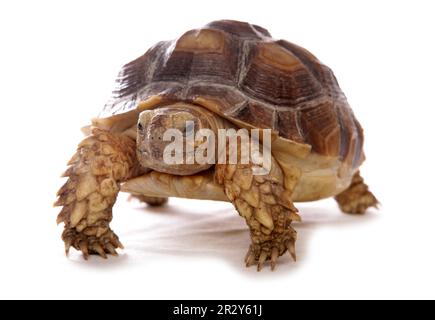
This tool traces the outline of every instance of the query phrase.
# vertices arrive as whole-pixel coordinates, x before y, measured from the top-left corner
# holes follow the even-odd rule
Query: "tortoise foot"
[[[379,202],[375,196],[369,191],[369,187],[365,184],[363,179],[358,172],[354,176],[351,184],[348,189],[347,189],[335,197],[335,201],[336,200],[341,210],[346,213],[353,214],[363,214],[371,207],[378,208]]]
[[[249,267],[253,265],[257,265],[257,271],[261,271],[267,261],[270,261],[270,266],[272,271],[275,270],[277,264],[278,258],[288,252],[294,261],[296,261],[296,252],[295,247],[296,237],[296,233],[293,229],[288,232],[289,233],[281,234],[278,237],[262,243],[256,244],[251,244],[246,255],[245,259],[246,267]]]
[[[94,236],[89,236],[82,232],[80,233],[73,229],[66,229],[63,233],[62,238],[65,243],[65,251],[67,256],[71,247],[72,247],[79,251],[81,251],[85,260],[89,260],[88,259],[90,255],[98,255],[103,258],[107,260],[107,254],[118,256],[116,249],[120,248],[120,250],[124,248],[119,239],[117,235],[112,231],[110,229],[106,232],[98,237]]]

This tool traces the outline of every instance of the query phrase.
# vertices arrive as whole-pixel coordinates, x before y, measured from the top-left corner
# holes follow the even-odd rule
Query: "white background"
[[[26,1],[1,1],[0,8],[0,105],[1,120],[0,283],[0,298],[188,298],[290,299],[313,298],[434,298],[435,277],[434,144],[434,80],[435,70],[434,19],[435,9],[431,1],[221,1],[165,1]],[[55,221],[58,210],[51,207],[62,181],[58,177],[81,138],[79,128],[99,112],[111,92],[113,81],[121,65],[140,55],[156,41],[175,38],[187,30],[221,18],[244,20],[266,27],[277,38],[284,38],[307,48],[333,69],[357,116],[365,128],[367,160],[361,171],[383,205],[379,211],[374,210],[362,217],[343,216],[332,199],[298,206],[304,221],[296,225],[300,239],[297,245],[299,261],[295,264],[285,255],[275,272],[245,269],[242,262],[249,243],[247,229],[230,204],[172,199],[168,208],[148,209],[137,202],[127,202],[125,194],[121,196],[114,210],[113,227],[126,247],[121,256],[104,261],[95,257],[85,263],[75,251],[68,260],[64,255],[60,235],[62,227],[56,227]]]

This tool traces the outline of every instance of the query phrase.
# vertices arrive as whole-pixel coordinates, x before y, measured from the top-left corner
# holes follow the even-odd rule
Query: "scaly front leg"
[[[301,221],[291,200],[291,191],[285,189],[283,173],[277,162],[273,159],[270,174],[259,176],[253,175],[252,165],[230,164],[216,166],[216,177],[218,182],[224,185],[226,194],[241,216],[244,217],[250,229],[252,242],[245,259],[247,267],[256,263],[259,272],[267,260],[271,260],[271,269],[275,269],[278,257],[288,251],[295,261],[296,259],[295,246],[296,232],[291,225],[292,220]]]
[[[86,138],[79,144],[77,152],[69,162],[69,167],[63,176],[68,177],[68,181],[57,193],[58,199],[54,206],[64,206],[57,219],[58,223],[64,222],[65,228],[62,237],[65,243],[65,248],[67,255],[71,246],[82,252],[85,259],[91,254],[98,254],[106,259],[106,253],[116,255],[116,248],[124,248],[115,233],[110,229],[109,224],[112,219],[112,208],[116,200],[120,187],[120,183],[137,175],[140,169],[136,159],[135,142],[128,137],[115,135],[99,129],[94,129],[91,135]]]

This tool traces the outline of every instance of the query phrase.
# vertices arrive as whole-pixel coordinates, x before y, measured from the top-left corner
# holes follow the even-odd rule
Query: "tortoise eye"
[[[138,129],[139,131],[143,131],[143,129],[144,129],[142,124],[140,122],[138,125]]]

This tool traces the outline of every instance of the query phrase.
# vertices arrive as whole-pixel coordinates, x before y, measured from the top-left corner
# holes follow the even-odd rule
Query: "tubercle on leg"
[[[120,183],[137,174],[140,168],[136,161],[135,148],[135,143],[131,138],[115,135],[99,129],[94,129],[91,135],[85,138],[79,145],[77,151],[68,163],[69,167],[63,175],[68,178],[67,182],[61,187],[57,194],[58,198],[54,205],[63,207],[57,218],[57,223],[65,223],[65,229],[62,236],[66,246],[66,252],[71,245],[78,250],[82,250],[86,258],[89,250],[98,253],[104,257],[105,253],[97,239],[104,239],[104,246],[111,253],[116,253],[115,249],[122,246],[117,237],[109,228],[109,224],[112,219],[112,207],[116,200],[120,187]],[[86,237],[91,243],[91,248],[85,248],[82,241]]]
[[[248,266],[257,261],[259,270],[265,261],[271,259],[272,268],[275,267],[277,258],[282,255],[288,250],[295,261],[295,251],[296,232],[291,225],[292,221],[300,221],[300,218],[291,200],[291,191],[284,188],[283,175],[282,171],[277,163],[274,160],[270,175],[260,176],[254,176],[250,165],[216,165],[216,181],[224,185],[226,194],[230,201],[232,201],[240,215],[244,217],[251,231],[252,245],[245,260]]]

